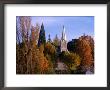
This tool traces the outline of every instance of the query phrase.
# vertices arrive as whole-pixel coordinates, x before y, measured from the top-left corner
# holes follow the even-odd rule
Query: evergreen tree
[[[44,45],[46,43],[45,32],[43,23],[42,23],[39,36],[38,45],[39,47],[42,43]]]

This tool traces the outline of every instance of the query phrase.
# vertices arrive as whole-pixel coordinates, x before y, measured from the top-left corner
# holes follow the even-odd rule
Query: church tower
[[[65,27],[63,25],[63,28],[61,40],[60,49],[61,47],[61,53],[63,51],[67,51],[67,43],[66,38]]]

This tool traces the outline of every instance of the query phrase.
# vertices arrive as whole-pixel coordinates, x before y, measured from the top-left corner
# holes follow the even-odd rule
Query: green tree
[[[45,34],[44,26],[43,23],[42,23],[39,36],[38,45],[39,47],[42,43],[43,44],[45,45],[46,41]]]
[[[80,56],[74,53],[71,53],[67,56],[68,60],[67,64],[70,70],[73,71],[77,70],[77,67],[80,65],[81,61]]]
[[[63,51],[60,55],[60,60],[65,63],[68,67],[70,71],[74,71],[77,70],[77,67],[80,66],[81,60],[80,56],[75,53],[72,53]]]

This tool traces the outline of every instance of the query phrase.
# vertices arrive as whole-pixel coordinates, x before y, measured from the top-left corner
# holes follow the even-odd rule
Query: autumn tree
[[[52,67],[54,67],[57,56],[56,58],[56,49],[54,45],[52,43],[48,42],[45,44],[45,47],[44,52],[45,56],[49,62],[50,62]]]
[[[94,39],[90,36],[84,34],[83,36],[79,37],[80,40],[84,40],[88,41],[89,45],[90,45],[92,51],[91,51],[93,59],[94,59]]]
[[[93,62],[92,54],[91,53],[92,51],[88,41],[83,39],[79,39],[78,43],[77,44],[76,51],[77,55],[78,53],[81,58],[81,67],[84,72],[90,67],[91,67],[91,66]]]
[[[57,33],[53,41],[53,43],[57,48],[60,44],[60,41],[57,35]]]
[[[40,28],[38,24],[36,24],[36,27],[32,26],[31,29],[31,33],[30,37],[31,45],[37,47],[39,36],[39,34]]]
[[[44,52],[45,54],[49,54],[50,55],[52,60],[56,59],[55,58],[56,50],[54,45],[53,45],[49,42],[47,42],[45,46],[45,51]]]
[[[73,39],[72,41],[68,42],[67,46],[69,51],[75,53],[77,53],[81,58],[81,66],[80,64],[82,71],[86,72],[86,70],[92,66],[93,68],[94,64],[94,41],[92,37],[84,34],[83,36],[79,37],[79,39]]]
[[[16,51],[17,49],[16,54],[16,64],[17,62],[16,67],[17,69],[16,70],[17,74],[38,74],[36,73],[41,74],[52,73],[51,70],[52,72],[51,68],[52,69],[51,67],[53,67],[51,62],[48,60],[47,59],[44,55],[44,48],[45,38],[43,38],[45,35],[43,37],[38,35],[40,34],[39,33],[40,29],[38,24],[35,25],[37,26],[33,26],[31,25],[31,21],[30,17],[18,17],[17,22],[17,28],[16,35],[17,33]],[[40,43],[40,47],[37,47],[38,42],[39,40],[39,36],[42,42],[43,41],[44,42]],[[42,30],[41,31],[44,29],[43,24],[41,27]],[[44,32],[42,35],[45,34]]]
[[[49,73],[47,74],[52,73],[53,73],[53,65],[51,61],[50,62],[49,57],[48,59],[46,55],[45,57],[43,51],[44,53],[44,45],[40,45],[39,50],[39,55],[36,56],[38,56],[37,59],[38,57],[37,61],[37,65],[38,71],[36,72],[43,74]]]
[[[57,57],[58,56],[60,52],[60,40],[57,35],[57,33],[55,37],[53,40],[53,45],[55,46],[56,52]]]
[[[93,59],[94,59],[94,39],[91,37],[89,37],[89,41],[90,45],[92,51],[91,51]]]
[[[36,73],[37,69],[37,64],[36,66],[37,63],[37,58],[38,60],[37,56],[38,57],[37,55],[39,55],[38,52],[39,54],[39,49],[37,47],[38,37],[39,33],[39,29],[40,29],[38,24],[36,24],[36,27],[32,26],[31,29],[30,42],[30,56],[29,56],[31,59],[31,63],[30,61],[31,65],[31,73]]]
[[[53,54],[56,52],[55,48],[54,44],[53,46],[50,42],[47,42],[45,46],[46,53]]]
[[[18,49],[17,54],[18,58],[17,56],[17,63],[19,60],[19,65],[18,63],[17,67],[21,68],[21,72],[23,68],[26,64],[26,68],[25,66],[26,70],[27,71],[22,73],[28,73],[29,71],[29,63],[28,62],[30,61],[28,57],[29,51],[29,34],[31,23],[31,18],[30,17],[20,16],[21,17],[17,17],[17,24],[16,22],[17,26],[16,30],[17,28],[16,33],[18,42],[17,43],[19,47],[19,51]],[[20,60],[20,56],[18,55],[21,55],[22,52],[22,59],[23,61]],[[22,62],[25,61],[25,62],[23,65]]]

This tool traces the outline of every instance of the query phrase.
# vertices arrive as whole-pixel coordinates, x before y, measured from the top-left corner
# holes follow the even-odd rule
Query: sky
[[[84,34],[87,35],[94,37],[94,16],[33,16],[31,17],[32,21],[32,25],[35,26],[36,26],[36,23],[40,25],[40,27],[43,22],[46,36],[46,41],[48,38],[49,33],[52,40],[55,38],[55,37],[57,33],[58,38],[61,39],[61,37],[63,29],[63,25],[64,25],[67,39],[67,41],[71,41],[73,39],[78,38]]]

